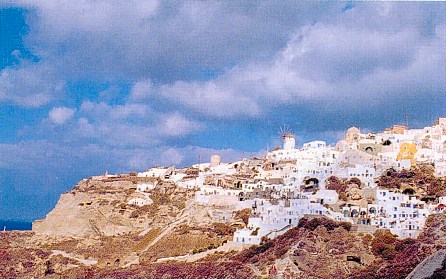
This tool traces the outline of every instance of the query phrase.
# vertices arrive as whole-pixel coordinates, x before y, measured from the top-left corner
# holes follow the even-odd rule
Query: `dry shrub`
[[[228,225],[224,223],[219,223],[215,222],[217,223],[213,223],[213,232],[220,236],[232,236],[235,231],[235,229]]]
[[[234,212],[234,218],[237,219],[242,220],[246,225],[248,224],[248,220],[251,214],[251,210],[250,208],[246,208],[241,210],[235,211]]]
[[[300,228],[304,228],[313,231],[318,227],[321,226],[325,227],[328,231],[332,231],[336,228],[341,227],[347,231],[351,231],[351,223],[345,222],[338,222],[330,219],[326,217],[319,217],[308,220],[307,218],[302,218],[299,220],[298,227]]]

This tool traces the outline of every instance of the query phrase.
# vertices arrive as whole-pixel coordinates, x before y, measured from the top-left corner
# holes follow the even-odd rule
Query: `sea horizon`
[[[4,230],[9,231],[18,230],[22,231],[27,230],[31,230],[32,228],[32,221],[24,220],[0,220],[0,230]]]

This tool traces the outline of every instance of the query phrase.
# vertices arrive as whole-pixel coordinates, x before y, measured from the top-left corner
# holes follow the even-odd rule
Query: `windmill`
[[[290,128],[288,126],[284,125],[279,127],[278,137],[277,135],[274,140],[276,143],[276,139],[279,138],[283,141],[283,145],[283,149],[287,150],[290,150],[295,149],[295,137],[292,133]],[[270,156],[275,157],[277,156],[273,153],[270,154],[269,149],[269,145],[267,148],[267,153],[266,157]],[[271,150],[274,151],[281,150],[282,148],[278,147],[276,147]]]
[[[286,139],[284,138],[288,136],[293,136],[291,129],[286,125],[284,125],[279,128],[279,134],[282,139]]]
[[[284,125],[285,126],[281,126],[279,132],[281,137],[283,141],[283,148],[284,150],[288,150],[295,149],[295,137],[292,133],[290,128],[289,127]]]

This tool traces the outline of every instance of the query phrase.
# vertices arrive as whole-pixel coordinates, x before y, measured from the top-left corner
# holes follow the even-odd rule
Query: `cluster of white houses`
[[[220,157],[216,155],[212,156],[210,163],[198,164],[189,169],[179,170],[172,168],[153,168],[137,175],[141,177],[150,177],[170,181],[182,187],[196,190],[196,202],[205,205],[219,204],[229,209],[253,208],[247,227],[236,231],[234,235],[234,241],[254,244],[258,244],[263,236],[273,237],[282,234],[289,228],[296,225],[303,216],[323,215],[336,220],[345,221],[375,228],[387,228],[400,237],[416,237],[422,231],[427,216],[442,209],[438,204],[446,204],[446,198],[441,198],[437,204],[427,203],[409,195],[377,188],[375,182],[384,170],[391,168],[396,170],[407,169],[421,163],[434,165],[436,175],[442,176],[446,175],[446,118],[440,118],[433,126],[422,129],[409,129],[405,126],[396,125],[380,133],[361,133],[360,129],[353,127],[348,129],[344,138],[333,147],[320,140],[304,144],[301,148],[296,148],[294,135],[285,132],[283,148],[276,148],[261,159],[253,159],[230,163],[222,163]],[[331,176],[346,178],[358,177],[362,183],[362,190],[369,193],[372,201],[365,204],[351,204],[332,210],[338,202],[338,195],[334,190],[325,190],[325,180]],[[144,192],[151,189],[152,185],[138,185],[138,192]],[[214,216],[227,216],[223,212]]]

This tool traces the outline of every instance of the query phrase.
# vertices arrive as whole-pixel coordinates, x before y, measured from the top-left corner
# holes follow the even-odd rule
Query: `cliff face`
[[[57,278],[163,278],[167,276],[173,278],[300,278],[405,278],[416,265],[429,255],[440,249],[445,248],[446,215],[440,214],[430,217],[425,233],[417,239],[400,240],[385,231],[378,231],[374,234],[349,232],[349,226],[322,218],[318,218],[303,222],[283,235],[273,240],[266,240],[260,245],[247,248],[241,251],[216,249],[223,252],[207,253],[215,247],[220,245],[227,235],[221,226],[196,227],[187,225],[184,221],[185,216],[180,217],[180,222],[175,222],[163,228],[152,229],[143,236],[128,234],[117,236],[88,237],[84,238],[26,233],[8,232],[1,234],[0,260],[3,264],[0,268],[0,275],[6,278],[11,275],[16,278],[44,277]],[[189,255],[195,248],[208,247],[209,251],[201,258],[199,254]],[[189,212],[199,216],[200,210],[194,209]],[[168,262],[156,259],[173,256]],[[140,255],[139,259],[134,257]]]
[[[131,181],[119,183],[124,187],[113,187],[113,183],[105,183],[100,180],[83,180],[74,189],[62,195],[54,209],[43,220],[39,220],[33,223],[33,232],[56,235],[83,237],[89,236],[114,235],[121,233],[127,233],[140,224],[135,222],[126,216],[125,207],[123,212],[120,207],[126,205],[126,201],[130,195]],[[142,223],[141,226],[146,225]]]
[[[127,175],[119,177],[97,177],[83,180],[72,190],[62,195],[54,209],[43,220],[35,221],[32,233],[5,232],[1,235],[0,260],[4,264],[0,269],[0,277],[28,278],[32,277],[95,278],[159,278],[163,276],[174,278],[338,278],[404,278],[416,265],[433,252],[446,247],[446,214],[431,215],[426,224],[426,229],[417,239],[399,240],[387,232],[379,231],[374,234],[351,232],[349,226],[325,218],[303,221],[296,227],[274,240],[265,239],[261,245],[249,248],[236,246],[232,243],[225,243],[231,240],[235,224],[240,224],[248,216],[242,211],[234,212],[228,223],[214,223],[212,213],[216,208],[199,205],[194,202],[194,191],[184,189],[166,182],[159,182],[155,188],[145,193],[135,192],[138,183],[150,183],[154,181]],[[143,206],[129,204],[133,198],[147,198],[152,202]]]
[[[212,207],[201,206],[194,203],[195,192],[179,187],[167,182],[154,181],[150,179],[127,175],[118,177],[98,177],[82,180],[69,192],[62,194],[56,206],[44,219],[34,222],[32,236],[25,237],[25,247],[33,248],[37,247],[46,253],[46,258],[38,262],[41,267],[47,260],[51,264],[56,263],[55,258],[63,258],[72,263],[71,265],[57,265],[55,273],[67,275],[82,273],[83,267],[98,270],[104,268],[129,266],[145,263],[152,263],[161,258],[175,257],[191,253],[196,253],[219,247],[225,242],[231,239],[234,228],[226,224],[212,222]],[[135,191],[139,183],[157,184],[154,188],[145,192]],[[144,205],[134,205],[130,202],[135,199],[141,199],[149,202]],[[10,242],[22,241],[19,233]],[[20,267],[10,267],[20,273]],[[25,278],[30,274],[25,272]]]
[[[166,189],[172,188],[172,185],[162,185],[150,193],[136,193],[136,186],[138,182],[147,182],[147,179],[127,176],[113,178],[101,177],[83,180],[72,190],[62,195],[54,209],[42,220],[34,221],[32,230],[37,233],[66,236],[82,237],[95,236],[112,236],[141,231],[153,225],[160,225],[173,221],[175,216],[183,209],[186,203],[192,196],[178,188],[175,196],[171,198],[170,193],[165,193]],[[131,204],[129,201],[136,198],[152,203],[142,207]],[[154,224],[156,218],[164,220]]]
[[[90,197],[84,193],[77,193],[73,191],[68,193],[62,194],[55,208],[47,215],[45,219],[34,221],[32,229],[34,232],[47,234],[60,235],[84,237],[90,235],[95,235],[96,232],[89,220],[99,220],[97,211],[91,209],[91,207],[81,206],[78,205],[86,200],[90,200]]]

